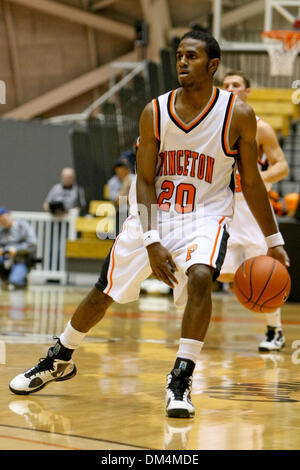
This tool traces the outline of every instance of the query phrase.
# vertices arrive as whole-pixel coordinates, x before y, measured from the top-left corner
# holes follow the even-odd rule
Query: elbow
[[[150,187],[154,185],[154,180],[152,179],[147,179],[140,175],[137,175],[137,177],[136,184],[137,188],[141,188]]]
[[[275,183],[284,179],[289,175],[289,167],[287,163],[282,163],[280,169],[278,167],[278,171],[277,174],[268,182],[272,183]]]
[[[289,175],[289,167],[287,162],[285,161],[281,161],[277,166],[276,168],[277,170],[275,174],[274,175],[273,182],[272,180],[270,181],[271,183],[280,181],[281,180],[285,178]]]
[[[286,163],[285,162],[282,172],[282,179],[287,177],[289,174],[290,173],[288,164]]]

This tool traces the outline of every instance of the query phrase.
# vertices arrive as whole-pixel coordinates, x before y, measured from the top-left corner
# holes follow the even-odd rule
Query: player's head
[[[241,100],[246,101],[251,90],[251,85],[250,81],[246,75],[240,71],[233,70],[226,73],[223,79],[223,83],[222,84],[224,89],[237,95]]]
[[[5,207],[0,207],[0,226],[2,226],[4,228],[9,228],[13,225],[13,221],[9,210]]]
[[[131,172],[130,165],[129,161],[125,158],[121,158],[121,159],[117,161],[114,168],[115,170],[115,172],[119,179],[122,180],[128,176]]]
[[[64,168],[61,173],[61,181],[64,187],[70,187],[74,184],[75,180],[75,171],[72,169],[74,168]]]
[[[176,57],[176,64],[179,83],[184,87],[190,87],[199,84],[205,80],[212,79],[219,65],[221,54],[218,42],[209,34],[203,31],[194,30],[186,33],[181,37],[177,50]]]

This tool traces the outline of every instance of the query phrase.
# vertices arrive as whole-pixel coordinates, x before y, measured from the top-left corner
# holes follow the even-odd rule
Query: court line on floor
[[[75,448],[59,444],[52,443],[48,443],[43,441],[39,441],[30,439],[16,437],[14,436],[4,435],[0,434],[0,439],[2,438],[16,440],[24,442],[32,443],[37,444],[41,444],[47,446],[59,448],[61,448],[69,450],[80,450],[82,449],[76,448]]]
[[[226,315],[226,317],[216,316],[212,316],[211,321],[213,323],[234,323],[238,324],[243,323],[248,323],[265,324],[264,314],[257,314],[261,317],[255,318],[253,314],[253,318],[249,317],[242,317],[237,315],[236,317],[231,317]],[[145,318],[145,313],[137,314],[139,313],[119,312],[107,312],[106,317],[118,317],[131,319],[134,318]],[[155,312],[155,314],[149,314],[150,318],[164,322],[167,320],[182,319],[182,314],[167,315],[165,318]],[[300,321],[295,320],[291,321],[287,320],[283,320],[282,323],[285,325],[300,325]]]
[[[156,312],[130,312],[122,311],[108,311],[106,314],[106,318],[110,317],[116,317],[128,319],[161,320],[159,321],[164,322],[168,320],[181,320],[184,312],[180,313],[169,314],[165,316]],[[225,318],[220,316],[212,316],[211,321],[212,323],[216,322],[227,323],[245,323],[258,324],[265,323],[265,320],[262,318],[248,317],[237,316],[235,317],[226,316]],[[37,313],[45,313],[40,309],[35,309],[32,307],[12,307],[9,305],[4,306],[0,306],[0,311],[2,310],[10,312],[12,308],[18,311]],[[60,312],[54,310],[50,310],[46,312],[48,314],[56,314],[61,313],[64,315],[71,315],[74,313],[74,309],[69,311],[65,309]],[[294,320],[283,320],[283,325],[300,325],[300,321]],[[257,315],[263,315],[262,313]]]
[[[53,432],[45,430],[36,429],[28,428],[20,426],[8,425],[4,424],[0,424],[0,427],[30,431],[49,434],[54,435],[63,436],[67,438],[69,437],[81,439],[88,440],[96,442],[101,442],[135,448],[143,450],[156,450],[151,448],[144,446],[135,445],[121,442],[102,439],[98,438],[94,438],[86,436],[72,434],[68,434],[57,432]]]

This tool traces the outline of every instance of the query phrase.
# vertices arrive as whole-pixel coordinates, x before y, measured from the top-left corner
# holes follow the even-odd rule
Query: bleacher
[[[290,128],[293,121],[298,119],[299,115],[299,105],[292,103],[292,96],[295,90],[291,89],[279,89],[274,88],[270,89],[264,88],[253,88],[247,102],[253,107],[255,113],[271,125],[278,134],[288,138],[290,132]]]

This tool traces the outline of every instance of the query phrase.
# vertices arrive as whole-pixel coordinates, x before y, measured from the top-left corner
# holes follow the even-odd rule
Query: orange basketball
[[[282,305],[287,299],[289,295],[291,286],[291,282],[289,274],[287,270],[280,262],[269,256],[258,256],[245,260],[235,273],[234,282],[234,291],[236,296],[243,306],[254,312],[263,313],[269,313],[274,311]]]

